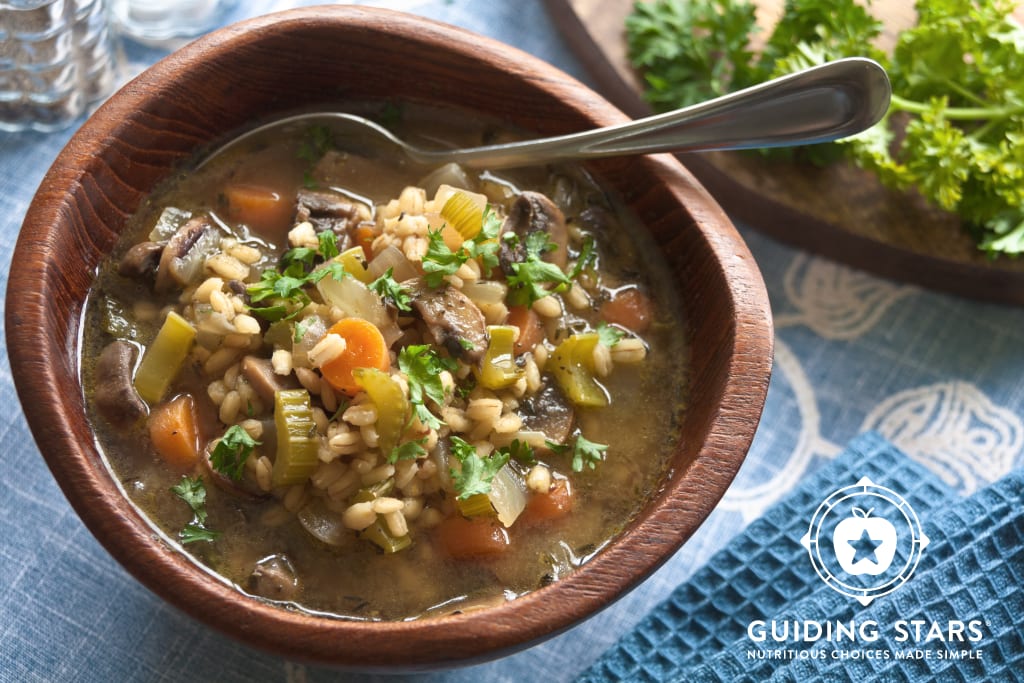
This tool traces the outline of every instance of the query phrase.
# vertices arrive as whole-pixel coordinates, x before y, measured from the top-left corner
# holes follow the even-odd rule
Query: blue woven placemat
[[[693,681],[940,681],[1019,680],[1024,674],[1024,472],[1019,470],[968,498],[961,498],[928,471],[874,433],[857,437],[844,452],[744,530],[578,679],[579,683]],[[830,492],[864,478],[899,493],[918,514],[929,542],[914,573],[900,588],[865,605],[823,584],[800,541],[817,509]],[[750,638],[749,624],[780,624],[834,624],[868,625],[864,635],[851,639],[780,640]],[[962,638],[949,630],[963,627]]]

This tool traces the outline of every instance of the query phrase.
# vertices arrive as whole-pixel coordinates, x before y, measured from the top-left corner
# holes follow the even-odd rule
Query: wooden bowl
[[[110,252],[130,217],[158,181],[194,152],[252,121],[296,108],[393,95],[424,104],[454,102],[540,134],[557,134],[622,122],[627,118],[602,98],[557,69],[515,49],[453,27],[397,13],[333,5],[295,10],[246,21],[209,34],[153,66],[112,97],[72,138],[45,177],[28,211],[13,257],[5,315],[11,366],[26,416],[42,454],[73,507],[107,550],[149,589],[201,621],[251,645],[294,658],[365,670],[425,669],[476,662],[506,654],[559,633],[611,603],[650,574],[685,542],[716,505],[744,458],[755,431],[767,389],[772,353],[772,323],[764,285],[752,257],[722,210],[676,159],[666,155],[622,158],[592,164],[591,170],[619,192],[647,225],[676,275],[692,348],[690,402],[672,465],[659,491],[622,535],[573,575],[502,606],[469,613],[404,622],[356,622],[289,611],[245,595],[213,577],[178,548],[161,539],[122,494],[97,449],[86,416],[76,354],[81,316],[97,264]]]

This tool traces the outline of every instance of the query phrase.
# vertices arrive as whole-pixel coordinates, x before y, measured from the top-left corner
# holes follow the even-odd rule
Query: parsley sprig
[[[530,305],[535,301],[548,295],[553,291],[564,291],[571,283],[569,276],[556,265],[542,259],[543,254],[557,249],[557,245],[551,242],[549,233],[538,230],[527,235],[522,241],[525,256],[523,261],[510,264],[512,272],[506,279],[510,287],[509,299],[513,304]],[[520,239],[513,233],[506,233],[501,239],[514,244]],[[551,290],[543,285],[555,285]]]
[[[407,312],[412,310],[411,304],[412,300],[410,293],[403,288],[393,277],[393,268],[388,268],[387,271],[368,285],[369,289],[375,292],[387,301],[394,305],[398,310]]]
[[[318,234],[319,245],[317,249],[306,247],[297,247],[289,250],[282,255],[278,268],[269,268],[263,271],[259,281],[246,287],[251,304],[264,304],[259,306],[248,306],[251,313],[271,322],[290,319],[299,314],[311,301],[306,289],[329,275],[339,281],[348,275],[341,263],[332,260],[338,253],[336,237],[332,231],[324,231]],[[325,263],[319,267],[314,267],[319,256]]]
[[[646,96],[658,110],[673,109],[746,87],[773,77],[842,57],[869,56],[882,64],[890,75],[894,94],[884,120],[866,132],[837,143],[800,148],[800,157],[826,164],[845,154],[888,186],[902,191],[913,187],[939,208],[957,213],[972,229],[980,248],[991,255],[1024,253],[1024,29],[1009,17],[1016,4],[999,0],[932,0],[916,3],[917,23],[900,32],[890,55],[871,46],[884,26],[871,13],[871,6],[854,0],[794,0],[788,3],[759,57],[750,50],[750,36],[757,30],[753,3],[743,0],[655,0],[636,4],[625,26],[631,63],[646,75]]]
[[[491,483],[495,475],[508,461],[510,456],[508,452],[503,450],[498,450],[488,456],[481,457],[473,445],[456,436],[450,437],[452,455],[459,461],[461,468],[450,467],[450,473],[455,491],[458,499],[465,500],[474,495],[490,493]]]
[[[580,434],[576,436],[573,445],[561,444],[546,440],[546,445],[554,452],[559,454],[571,452],[572,458],[571,467],[574,472],[582,472],[585,466],[591,469],[596,469],[597,464],[605,459],[608,445],[590,441]]]
[[[244,471],[245,464],[255,447],[262,444],[250,436],[246,430],[239,425],[231,425],[211,452],[210,462],[212,467],[218,471],[236,480],[240,479]]]
[[[467,261],[472,258],[479,260],[483,274],[487,277],[498,264],[498,251],[500,246],[496,240],[501,228],[501,221],[488,204],[484,211],[481,229],[472,239],[464,241],[458,250],[452,251],[445,243],[440,229],[435,231],[428,230],[428,248],[422,260],[422,264],[427,285],[435,288],[441,286],[446,276],[452,275]]]
[[[193,520],[179,532],[179,539],[183,544],[187,544],[200,541],[212,541],[219,537],[221,533],[206,527],[207,513],[205,508],[206,496],[206,491],[204,483],[200,475],[190,479],[187,475],[182,477],[181,481],[170,489],[176,495],[186,503],[193,512]]]
[[[416,417],[427,427],[437,429],[444,423],[424,405],[427,398],[439,405],[443,404],[445,397],[445,389],[441,379],[441,372],[445,370],[452,372],[457,369],[457,364],[453,359],[440,355],[429,345],[408,345],[399,352],[398,361],[399,367],[406,376],[409,392],[409,399]]]

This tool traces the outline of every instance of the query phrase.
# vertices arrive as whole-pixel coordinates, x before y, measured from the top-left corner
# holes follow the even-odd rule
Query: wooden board
[[[931,207],[916,194],[894,192],[881,186],[873,176],[847,163],[824,168],[773,161],[735,151],[680,155],[683,162],[734,217],[777,239],[879,275],[971,298],[1024,305],[1024,259],[991,259],[979,250],[956,216]],[[635,119],[652,112],[641,96],[642,84],[627,62],[624,21],[632,9],[633,0],[546,0],[551,15],[605,97]],[[871,12],[885,23],[886,30],[879,42],[882,48],[892,45],[899,30],[914,23],[913,3],[906,0],[875,0]],[[782,0],[758,0],[758,22],[767,32],[781,14]],[[1024,9],[1018,9],[1015,16],[1024,17]]]

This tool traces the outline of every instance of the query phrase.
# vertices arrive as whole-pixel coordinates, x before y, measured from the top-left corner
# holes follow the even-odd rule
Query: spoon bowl
[[[835,60],[691,106],[621,124],[554,137],[460,149],[426,149],[406,142],[378,123],[351,113],[321,112],[294,115],[254,129],[216,150],[211,159],[270,127],[331,118],[363,136],[368,133],[401,150],[412,161],[424,164],[458,163],[473,168],[505,168],[571,160],[663,152],[692,152],[792,146],[829,142],[862,132],[877,123],[887,111],[891,96],[891,86],[885,70],[874,60],[856,57]]]

